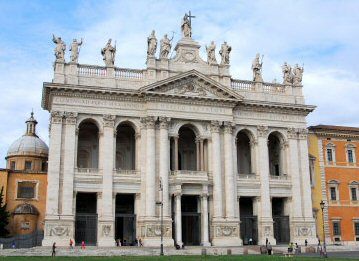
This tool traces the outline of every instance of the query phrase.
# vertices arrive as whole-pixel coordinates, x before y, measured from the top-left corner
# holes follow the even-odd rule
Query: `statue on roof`
[[[54,33],[52,41],[56,44],[56,46],[54,51],[56,59],[55,62],[65,62],[65,54],[66,46],[65,42],[60,38],[62,37],[55,37]]]
[[[155,56],[155,55],[157,48],[157,39],[155,35],[155,31],[153,30],[151,34],[148,38],[147,41],[148,45],[147,54],[149,56]]]
[[[303,85],[302,84],[302,78],[304,70],[304,66],[300,67],[297,63],[294,68],[293,84],[297,86]]]
[[[77,39],[73,39],[73,41],[70,48],[71,54],[70,59],[72,63],[78,63],[78,59],[80,50],[80,46],[81,46],[83,42],[82,37],[80,42],[77,41]]]
[[[160,59],[168,59],[168,56],[170,52],[171,48],[171,42],[173,38],[169,39],[166,33],[163,38],[160,42]]]
[[[229,65],[230,61],[229,59],[229,55],[231,51],[231,46],[228,45],[226,41],[221,45],[221,51],[220,49],[219,53],[221,56],[221,65]]]
[[[263,82],[262,74],[261,69],[262,71],[263,58],[263,54],[262,57],[261,61],[260,59],[260,55],[261,54],[257,53],[255,58],[252,63],[253,77],[253,81],[258,82]]]
[[[192,34],[191,30],[192,30],[191,26],[191,22],[190,18],[192,18],[187,14],[185,14],[185,16],[183,18],[181,27],[182,31],[183,37],[190,38]]]
[[[116,42],[114,46],[111,45],[111,43],[112,39],[109,39],[105,47],[103,49],[102,47],[101,53],[106,66],[109,67],[113,67],[114,65],[115,60],[116,46]]]
[[[286,61],[282,67],[283,77],[283,84],[288,85],[292,84],[293,80],[293,77],[292,70],[291,66],[287,64],[287,63]]]
[[[216,46],[213,40],[209,46],[206,46],[207,56],[207,60],[208,64],[212,65],[213,64],[217,64],[217,62],[215,54],[215,50]]]

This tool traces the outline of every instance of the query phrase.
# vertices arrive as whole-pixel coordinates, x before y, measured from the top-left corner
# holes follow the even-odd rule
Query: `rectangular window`
[[[351,189],[350,187],[352,199],[353,201],[357,201],[357,189],[354,187],[352,187]]]
[[[336,189],[335,187],[330,187],[330,196],[331,200],[337,200]]]
[[[17,194],[17,198],[22,198],[31,199],[35,198],[35,191],[36,183],[30,182],[19,182],[18,185]]]
[[[42,163],[41,169],[42,167],[42,171],[47,171],[47,163],[48,162],[44,161]]]
[[[338,221],[333,221],[333,235],[335,236],[339,236],[341,235],[340,222]]]
[[[27,170],[27,171],[32,169],[32,161],[25,161],[25,170]]]
[[[16,168],[16,162],[15,161],[11,161],[10,164],[10,168],[11,170],[15,170]]]
[[[348,155],[348,161],[349,163],[353,163],[354,162],[353,155],[353,151],[351,150],[349,150],[347,151]]]
[[[330,162],[334,161],[333,160],[332,149],[327,149],[327,160]]]
[[[358,236],[359,236],[359,222],[355,222],[354,225],[355,235]]]

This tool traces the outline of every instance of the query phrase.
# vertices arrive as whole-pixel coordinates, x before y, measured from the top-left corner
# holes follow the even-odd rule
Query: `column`
[[[298,154],[299,156],[298,145],[298,138],[297,131],[293,128],[289,128],[287,131],[289,153],[288,158],[289,156],[288,164],[289,162],[289,173],[291,178],[293,195],[292,198],[292,220],[295,221],[302,218],[302,199],[301,186],[299,168],[299,161]]]
[[[175,218],[176,236],[176,244],[179,244],[177,245],[182,246],[183,242],[182,241],[182,227],[181,204],[181,193],[176,193],[175,196],[175,201],[176,209]]]
[[[62,208],[62,218],[68,218],[73,221],[73,214],[74,216],[73,207],[73,194],[74,194],[73,190],[74,178],[75,158],[75,154],[77,154],[76,139],[76,123],[77,113],[71,112],[65,112],[65,117],[64,154],[64,172],[63,176],[64,180],[63,179]]]
[[[49,155],[48,164],[48,173],[47,177],[48,181],[46,204],[45,227],[45,236],[42,242],[42,246],[51,246],[55,240],[60,243],[57,237],[50,234],[50,231],[56,227],[61,227],[61,224],[59,224],[59,192],[60,164],[61,159],[62,135],[62,131],[63,113],[58,111],[51,111],[51,119]]]
[[[274,238],[273,229],[273,223],[272,214],[270,193],[269,186],[269,168],[268,145],[268,135],[269,131],[267,126],[257,126],[258,139],[257,152],[258,157],[256,157],[257,161],[257,170],[258,170],[261,182],[260,193],[260,210],[258,214],[259,216],[259,223],[258,244],[265,244],[266,237],[272,245],[277,244]]]
[[[113,204],[113,188],[114,152],[114,125],[115,115],[103,115],[103,134],[100,145],[102,146],[101,150],[100,159],[102,170],[103,179],[102,184],[102,197],[98,199],[101,200],[101,209],[99,217],[99,239],[98,246],[114,246],[114,227]]]
[[[58,111],[52,111],[51,114],[50,144],[49,148],[48,171],[48,184],[46,208],[46,214],[47,218],[57,218],[59,211],[58,207],[59,203],[59,198],[58,200],[59,192],[59,187],[60,165],[61,158],[62,136],[62,129],[63,113]]]
[[[231,123],[227,122],[226,122],[224,126],[224,161],[225,167],[224,165],[225,175],[225,190],[226,200],[225,198],[226,204],[226,217],[232,220],[235,216],[235,206],[236,202],[235,198],[235,187],[236,183],[234,180],[233,168],[232,143],[232,127]]]
[[[200,139],[200,170],[203,171],[204,171],[204,140],[202,139]]]
[[[220,130],[219,122],[217,121],[212,121],[211,124],[212,146],[212,162],[213,184],[213,196],[214,210],[214,214],[213,218],[216,219],[221,218],[223,217],[222,204],[223,203],[222,198],[222,187],[221,164],[221,158],[220,141],[219,128]]]
[[[146,217],[155,217],[155,197],[156,193],[155,178],[155,121],[154,117],[146,117],[146,130],[147,128],[146,135]]]
[[[179,170],[178,154],[178,139],[179,139],[178,135],[173,137],[174,139],[174,170]]]
[[[199,171],[201,167],[200,168],[201,163],[200,154],[200,138],[197,137],[195,141],[196,145],[196,170]]]
[[[209,231],[208,222],[208,193],[203,193],[201,196],[201,221],[202,219],[201,226],[202,235],[201,240],[201,245],[204,246],[210,246],[209,240],[209,236],[208,231]]]
[[[141,181],[141,193],[140,197],[141,203],[141,211],[139,217],[142,217],[146,216],[146,146],[147,142],[146,138],[147,134],[146,125],[146,118],[142,118],[140,119],[141,123],[141,128],[140,133],[141,131],[140,144],[141,144],[140,149],[140,158],[139,156],[140,161]]]
[[[165,117],[161,117],[159,118],[160,124],[160,150],[159,173],[162,180],[163,196],[163,201],[164,217],[170,217],[169,198],[169,190],[168,192],[169,187],[168,184],[169,182],[168,179],[170,158],[169,160],[170,152],[170,150],[168,132],[168,125],[170,121],[170,119]]]

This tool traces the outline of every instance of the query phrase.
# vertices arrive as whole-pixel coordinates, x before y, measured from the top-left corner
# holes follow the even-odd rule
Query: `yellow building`
[[[27,127],[26,132],[23,136],[18,139],[9,147],[6,158],[7,162],[7,169],[0,169],[0,187],[4,187],[4,197],[10,216],[9,224],[7,228],[11,235],[22,234],[29,234],[38,230],[43,230],[46,200],[48,147],[36,134],[36,126],[37,122],[31,112],[31,116],[26,122]]]

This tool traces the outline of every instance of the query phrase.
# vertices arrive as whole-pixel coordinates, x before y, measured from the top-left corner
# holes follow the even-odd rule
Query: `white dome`
[[[48,147],[45,142],[40,139],[40,138],[36,136],[24,135],[18,139],[14,142],[12,144],[9,148],[7,154],[7,156],[23,155],[33,155],[44,156],[48,156]]]

